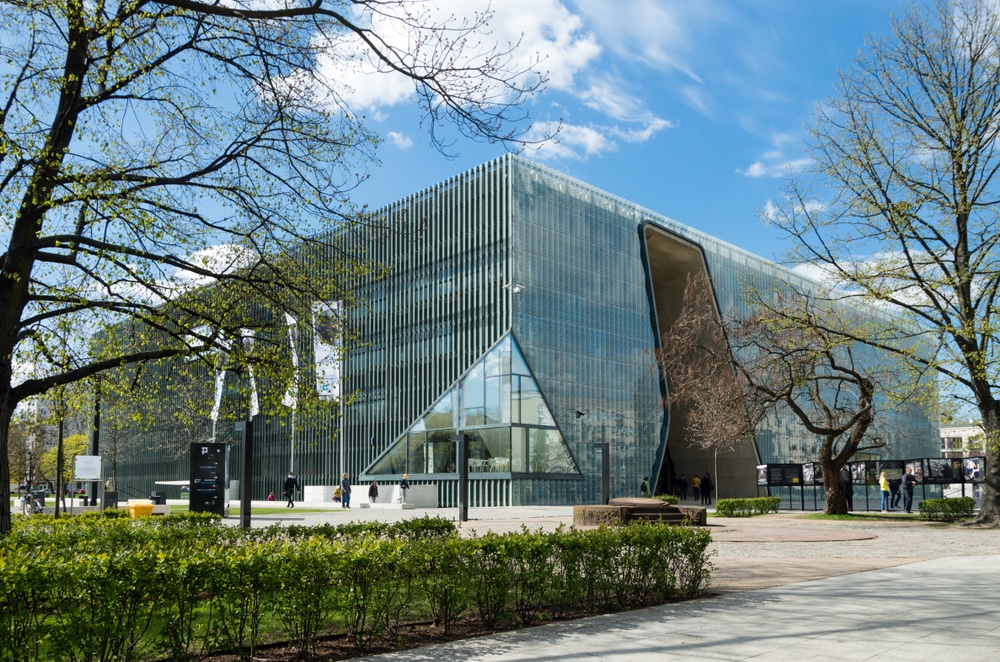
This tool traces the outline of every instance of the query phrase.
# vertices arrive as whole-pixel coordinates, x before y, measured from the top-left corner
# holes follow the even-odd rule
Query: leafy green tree
[[[61,478],[64,485],[72,482],[74,458],[79,455],[87,455],[88,449],[88,439],[86,434],[67,435],[63,441],[63,457]],[[52,447],[45,451],[42,455],[39,467],[45,476],[50,476],[55,485],[56,480],[58,461],[58,447]]]
[[[336,231],[348,224],[373,222],[350,202],[350,191],[361,180],[378,141],[337,72],[367,65],[374,86],[392,76],[410,82],[436,142],[445,124],[472,136],[516,143],[524,129],[522,104],[544,79],[515,54],[516,45],[490,47],[487,12],[467,21],[436,17],[431,4],[394,0],[293,0],[284,3],[202,2],[195,0],[0,0],[0,228],[0,419],[0,485],[10,477],[7,452],[11,419],[18,403],[56,387],[95,377],[110,368],[215,349],[234,365],[267,358],[266,343],[280,345],[280,333],[264,331],[284,322],[276,310],[314,300],[350,302],[345,282],[370,265],[337,249]],[[235,347],[247,328],[260,340],[253,352]],[[0,500],[0,536],[10,531],[9,504]],[[330,268],[318,275],[318,259]]]
[[[877,330],[857,329],[854,337],[899,354],[919,370],[932,370],[940,376],[942,392],[978,410],[987,436],[985,488],[977,523],[1000,526],[1000,357],[997,332],[1000,327],[1000,187],[997,180],[1000,163],[1000,10],[995,3],[972,0],[940,0],[932,12],[919,4],[893,20],[888,36],[870,39],[852,68],[841,74],[836,95],[819,107],[809,144],[815,165],[807,174],[790,178],[781,203],[764,214],[796,242],[792,259],[817,265],[840,290],[856,297],[862,305],[891,308],[903,323]]]

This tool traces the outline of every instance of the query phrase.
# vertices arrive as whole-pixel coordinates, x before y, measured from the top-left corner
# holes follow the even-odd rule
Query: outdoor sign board
[[[73,478],[74,481],[102,481],[102,458],[99,456],[75,456]]]
[[[923,482],[930,484],[949,484],[962,482],[963,470],[962,458],[930,458],[925,460],[926,466]]]
[[[819,463],[807,463],[802,465],[802,471],[803,483],[809,485],[823,485],[822,468]]]
[[[802,470],[802,465],[794,464],[767,464],[767,478],[769,486],[781,486],[802,485],[803,481]]]
[[[963,459],[964,473],[965,482],[978,483],[983,482],[984,478],[985,462],[985,457],[972,457]]]
[[[190,512],[207,512],[226,517],[229,504],[227,463],[228,445],[221,443],[197,443],[191,445],[190,490]]]
[[[851,474],[851,482],[854,484],[863,485],[868,484],[867,481],[866,462],[862,461],[857,462],[852,462],[847,465]]]

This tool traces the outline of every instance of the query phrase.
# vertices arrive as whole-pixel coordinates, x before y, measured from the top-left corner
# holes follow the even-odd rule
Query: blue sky
[[[833,94],[839,71],[849,67],[869,34],[887,34],[890,16],[909,4],[893,0],[493,0],[493,36],[514,39],[522,32],[525,51],[544,53],[551,83],[526,107],[532,121],[542,127],[561,120],[564,127],[555,142],[525,155],[560,171],[770,259],[781,261],[789,244],[758,218],[759,211],[779,195],[783,174],[808,163],[802,144],[816,104]],[[400,93],[382,93],[391,87],[378,82],[379,89],[360,90],[372,126],[385,140],[370,179],[354,195],[355,201],[375,208],[434,184],[503,153],[502,147],[459,138],[451,150],[459,155],[450,159],[432,148],[413,107]],[[480,0],[437,0],[438,4],[457,12],[481,5]]]

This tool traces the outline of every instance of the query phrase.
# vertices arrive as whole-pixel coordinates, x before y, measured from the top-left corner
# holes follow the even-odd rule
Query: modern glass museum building
[[[300,485],[337,485],[341,466],[355,482],[397,483],[406,473],[411,484],[436,484],[441,506],[457,503],[456,432],[469,435],[470,506],[594,504],[602,499],[602,444],[607,443],[611,496],[637,495],[643,475],[665,491],[673,474],[712,474],[721,497],[757,495],[756,465],[813,461],[818,441],[789,417],[774,416],[759,431],[756,441],[716,456],[687,443],[683,428],[663,403],[668,388],[653,365],[659,335],[678,311],[689,273],[708,272],[720,311],[741,310],[741,289],[749,278],[806,282],[792,272],[727,243],[518,156],[506,155],[395,203],[377,213],[392,231],[368,230],[348,236],[349,247],[390,268],[383,278],[357,284],[356,297],[363,305],[345,312],[361,343],[342,359],[342,389],[356,394],[339,425],[299,431],[289,440],[291,426],[258,427],[253,499],[278,488],[294,452]],[[937,456],[937,430],[924,412],[917,409],[892,414],[881,425],[884,459]]]

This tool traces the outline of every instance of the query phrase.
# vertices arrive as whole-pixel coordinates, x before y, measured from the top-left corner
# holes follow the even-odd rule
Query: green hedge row
[[[451,522],[431,518],[392,525],[331,527],[248,530],[229,528],[209,518],[185,517],[172,522],[164,518],[53,520],[29,518],[0,543],[0,661],[30,662],[38,660],[99,661],[162,659],[189,660],[206,651],[232,651],[249,660],[267,642],[288,641],[304,655],[322,635],[346,634],[360,652],[380,640],[391,640],[402,625],[433,620],[448,632],[459,617],[470,616],[491,627],[503,622],[532,623],[541,617],[618,610],[698,595],[709,586],[708,531],[689,527],[642,525],[581,531],[535,532],[460,538]]]
[[[926,520],[937,520],[950,521],[974,517],[975,501],[972,497],[959,497],[960,498],[924,499],[919,505],[921,517]]]
[[[762,515],[778,511],[781,501],[780,497],[759,497],[755,498],[720,499],[716,504],[716,514],[724,517],[750,517],[756,515]]]

